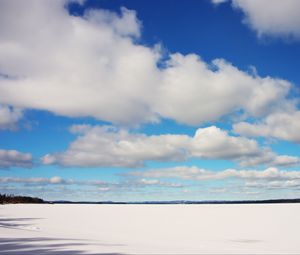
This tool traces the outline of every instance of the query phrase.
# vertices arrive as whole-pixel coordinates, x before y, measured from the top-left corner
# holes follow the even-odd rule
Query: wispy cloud
[[[161,188],[165,187],[174,188],[180,188],[184,186],[179,183],[161,181],[156,179],[150,178],[133,178],[135,179],[130,178],[119,182],[108,182],[100,180],[82,180],[64,179],[58,176],[55,176],[51,178],[46,178],[38,177],[30,178],[8,177],[0,177],[0,183],[5,184],[14,183],[32,186],[41,186],[56,185],[54,186],[61,185],[72,185],[89,186],[93,186],[98,188],[99,190],[104,191],[119,189],[125,189],[136,188],[136,189],[148,187],[156,187]]]

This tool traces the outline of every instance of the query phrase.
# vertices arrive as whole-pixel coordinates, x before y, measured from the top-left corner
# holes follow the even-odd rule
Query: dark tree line
[[[0,204],[8,204],[25,203],[45,203],[45,201],[39,198],[26,196],[18,196],[7,194],[0,194]]]

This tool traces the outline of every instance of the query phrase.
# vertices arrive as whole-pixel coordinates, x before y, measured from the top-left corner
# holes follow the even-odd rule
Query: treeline
[[[4,194],[0,194],[0,204],[9,204],[26,203],[46,203],[45,201],[39,198],[26,196],[19,196]]]
[[[236,200],[232,201],[228,200],[223,201],[223,200],[218,201],[214,200],[210,201],[188,201],[184,200],[168,201],[148,201],[132,202],[128,202],[106,201],[94,202],[88,201],[63,201],[65,200],[55,201],[50,202],[48,203],[57,204],[151,204],[155,205],[156,204],[160,205],[164,204],[168,205],[169,204],[269,204],[290,203],[300,203],[300,199],[271,199],[269,200]]]

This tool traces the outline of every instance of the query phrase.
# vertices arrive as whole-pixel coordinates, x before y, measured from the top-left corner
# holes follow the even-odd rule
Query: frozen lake
[[[28,204],[0,205],[0,254],[13,254],[48,255],[58,254],[62,255],[91,254],[195,254],[203,253],[238,254],[279,254],[300,254],[300,204],[252,204],[230,205],[74,205],[60,204],[53,205],[47,204],[30,205]]]

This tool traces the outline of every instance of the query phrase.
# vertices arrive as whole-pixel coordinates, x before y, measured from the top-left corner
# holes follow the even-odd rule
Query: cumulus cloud
[[[186,154],[183,146],[188,143],[189,137],[184,135],[174,135],[148,136],[141,134],[137,134],[129,133],[124,130],[120,130],[110,127],[104,127],[98,126],[94,127],[88,126],[73,126],[71,129],[72,132],[78,132],[79,136],[75,141],[71,143],[67,151],[62,153],[47,155],[43,157],[43,163],[47,164],[56,163],[67,166],[74,166],[91,167],[102,166],[125,167],[133,167],[142,166],[145,160],[150,160],[162,161],[169,160],[185,160]]]
[[[278,112],[271,114],[261,121],[257,123],[241,122],[233,125],[233,132],[246,136],[254,137],[258,136],[263,137],[271,137],[275,138],[289,141],[297,143],[300,143],[300,132],[299,134],[300,126],[300,111],[294,111],[290,112]]]
[[[252,116],[262,116],[271,112],[285,101],[291,85],[288,81],[275,78],[255,76],[240,70],[224,60],[218,59],[208,64],[197,55],[167,54],[166,61],[161,59],[159,47],[148,47],[138,43],[141,33],[141,24],[134,11],[122,8],[120,14],[103,10],[86,10],[83,17],[71,16],[65,8],[67,1],[37,0],[22,1],[4,0],[0,3],[0,74],[0,103],[20,108],[46,110],[59,115],[74,117],[88,116],[120,125],[133,125],[145,122],[154,122],[162,118],[169,118],[181,123],[195,125],[216,120],[233,112],[241,110]],[[162,69],[157,66],[163,60]]]
[[[6,106],[4,106],[0,104],[0,129],[7,129],[12,130],[16,129],[17,125],[17,122],[21,119],[23,114],[21,109],[14,108]]]
[[[260,148],[255,140],[235,136],[231,136],[225,131],[213,126],[198,129],[193,136],[171,134],[157,135],[147,135],[136,133],[131,133],[125,130],[115,128],[107,126],[76,125],[71,127],[71,131],[79,136],[70,145],[67,151],[59,153],[45,155],[42,159],[43,164],[59,164],[65,166],[96,167],[139,167],[144,165],[146,161],[184,161],[190,158],[215,159],[226,159],[235,160],[244,166],[251,166],[260,164],[279,165],[287,165],[299,163],[299,158],[278,155],[266,148]]]
[[[0,81],[0,102],[23,107],[50,111],[57,114],[74,117],[83,116],[89,116],[117,123],[133,123],[154,120],[154,115],[149,109],[149,101],[153,95],[152,85],[158,83],[156,63],[158,55],[155,49],[150,48],[135,44],[134,41],[140,32],[135,12],[123,8],[120,15],[111,12],[100,10],[87,11],[83,17],[70,16],[64,6],[67,1],[40,1],[33,0],[25,2],[11,1],[1,1],[0,26],[0,69],[7,77],[1,76]]]
[[[5,169],[13,167],[21,167],[28,168],[32,166],[32,155],[29,153],[22,153],[18,151],[14,150],[1,150],[0,148],[0,168],[5,168]]]
[[[265,0],[231,0],[232,7],[242,11],[244,15],[244,20],[242,21],[251,27],[251,28],[257,32],[258,36],[265,36],[263,35],[281,37],[292,37],[300,40],[300,19],[299,15],[300,7],[300,2],[297,0],[271,0],[273,1]],[[219,4],[228,1],[218,0],[211,0],[213,4]]]
[[[253,140],[241,137],[230,136],[227,131],[218,128],[214,126],[204,128],[199,128],[196,132],[193,138],[191,139],[189,147],[190,153],[192,157],[197,157],[209,159],[236,159],[259,156],[261,154],[261,150],[255,140]]]
[[[300,171],[289,171],[279,170],[276,168],[268,168],[262,171],[258,170],[244,170],[228,169],[221,171],[213,171],[199,168],[195,166],[191,167],[183,166],[177,166],[179,167],[168,168],[156,169],[145,171],[141,171],[131,172],[127,174],[129,175],[138,177],[149,178],[178,178],[188,180],[197,180],[201,181],[210,180],[221,180],[231,178],[235,178],[247,180],[261,180],[274,181],[285,180],[283,181],[292,180],[300,180]]]
[[[155,105],[156,109],[162,116],[173,119],[179,122],[194,125],[209,121],[214,121],[229,113],[239,110],[243,110],[252,116],[262,116],[278,108],[283,102],[291,86],[289,82],[283,80],[267,77],[263,78],[243,72],[224,60],[220,59],[216,59],[210,64],[204,62],[196,55],[192,54],[185,56],[178,53],[172,55],[165,70],[163,70],[163,81],[158,91],[159,98]]]

